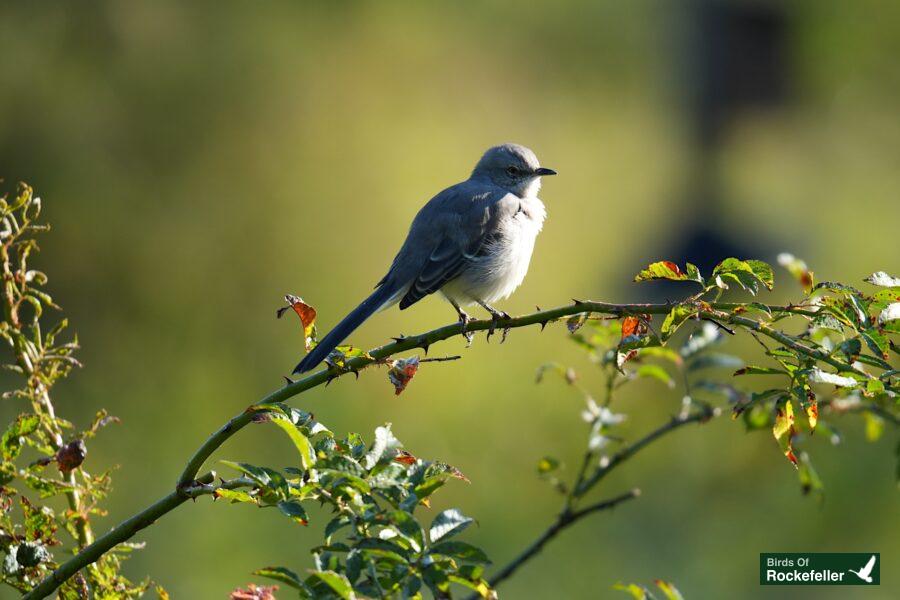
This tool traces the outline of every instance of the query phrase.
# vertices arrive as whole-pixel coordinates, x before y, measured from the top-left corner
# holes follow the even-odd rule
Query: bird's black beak
[[[550,168],[540,167],[534,171],[534,174],[538,176],[546,176],[557,175],[556,171]]]

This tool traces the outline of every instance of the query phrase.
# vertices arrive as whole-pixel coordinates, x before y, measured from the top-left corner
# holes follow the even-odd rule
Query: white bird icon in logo
[[[858,571],[852,569],[848,569],[848,571],[853,573],[863,580],[868,583],[872,583],[873,580],[871,576],[871,573],[874,567],[876,560],[876,556],[872,555],[868,562],[863,568]]]

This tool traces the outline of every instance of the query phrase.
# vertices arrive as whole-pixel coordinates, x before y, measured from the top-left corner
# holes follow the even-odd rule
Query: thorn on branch
[[[459,360],[463,357],[459,355],[454,355],[452,356],[440,357],[435,357],[422,359],[418,362],[426,363],[424,362],[443,362]]]

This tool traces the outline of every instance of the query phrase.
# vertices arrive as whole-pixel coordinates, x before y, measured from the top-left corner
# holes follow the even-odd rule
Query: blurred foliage
[[[29,266],[29,259],[38,249],[36,235],[50,228],[39,222],[42,204],[29,186],[22,184],[12,201],[6,196],[0,198],[0,262],[3,280],[1,336],[10,349],[3,367],[18,376],[22,387],[3,392],[4,401],[28,407],[7,426],[0,441],[0,550],[3,554],[0,582],[22,592],[28,591],[70,553],[77,552],[92,542],[91,517],[107,514],[100,504],[110,491],[110,473],[91,474],[82,466],[87,454],[87,443],[104,427],[119,420],[103,411],[98,412],[85,430],[77,430],[71,421],[57,415],[50,391],[80,363],[73,355],[78,346],[77,338],[67,342],[60,339],[68,324],[64,318],[47,328],[46,310],[60,309],[44,289],[48,275]],[[76,576],[60,589],[60,598],[137,598],[149,589],[151,582],[133,583],[121,574],[121,563],[137,545],[124,543]],[[54,462],[60,474],[56,478],[47,471]],[[61,496],[67,500],[63,510],[56,501]]]

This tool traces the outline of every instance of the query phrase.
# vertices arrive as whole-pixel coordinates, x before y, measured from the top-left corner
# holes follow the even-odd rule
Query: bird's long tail
[[[314,368],[321,362],[342,342],[367,319],[385,305],[395,294],[397,290],[394,286],[387,282],[380,286],[365,300],[355,309],[351,312],[318,343],[309,354],[305,356],[295,368],[293,372],[295,374],[306,372]]]

